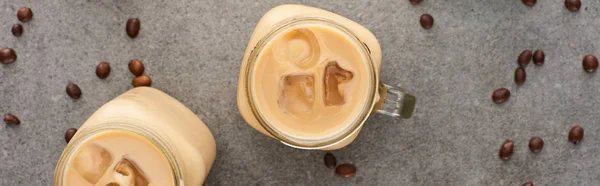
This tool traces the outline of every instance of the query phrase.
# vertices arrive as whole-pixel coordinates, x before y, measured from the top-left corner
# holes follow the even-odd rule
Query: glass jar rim
[[[248,102],[253,114],[263,128],[271,135],[279,140],[283,143],[289,146],[301,149],[320,149],[329,147],[337,144],[354,135],[354,133],[358,132],[368,117],[372,112],[374,105],[374,100],[376,96],[377,84],[377,78],[374,64],[370,55],[371,52],[364,42],[349,29],[342,25],[332,20],[320,17],[296,16],[284,20],[276,24],[276,27],[274,28],[259,40],[250,53],[247,62],[245,73],[248,78],[246,78],[245,89]],[[360,112],[349,127],[341,131],[337,134],[319,141],[323,142],[312,143],[308,140],[293,139],[289,136],[277,131],[274,126],[268,123],[266,119],[256,106],[254,94],[252,92],[252,74],[254,74],[254,67],[258,57],[261,53],[264,47],[277,35],[291,27],[311,23],[324,24],[340,31],[350,37],[351,40],[357,44],[360,48],[361,53],[364,57],[368,67],[367,71],[370,75],[369,92],[364,105]]]
[[[182,179],[183,172],[173,153],[173,149],[168,145],[167,141],[154,131],[140,125],[133,125],[132,122],[141,123],[139,120],[128,118],[115,118],[85,129],[85,131],[77,131],[82,133],[78,133],[67,145],[62,153],[55,169],[54,178],[54,186],[61,186],[65,184],[66,172],[68,168],[68,164],[71,160],[79,148],[88,140],[98,135],[106,132],[115,131],[130,132],[139,136],[149,141],[153,145],[160,150],[160,151],[168,161],[174,181],[174,186],[178,186],[183,185]]]

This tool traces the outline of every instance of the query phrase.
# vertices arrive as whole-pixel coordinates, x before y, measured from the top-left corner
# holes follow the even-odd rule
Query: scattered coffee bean
[[[135,18],[129,18],[126,25],[126,31],[129,37],[134,38],[137,36],[140,30],[140,28],[141,24],[139,19]]]
[[[517,85],[521,85],[525,82],[526,78],[526,72],[524,68],[522,67],[518,67],[515,71],[514,78],[515,82]]]
[[[33,16],[32,10],[30,8],[24,7],[19,9],[18,8],[17,15],[18,19],[23,22],[27,22],[31,20]]]
[[[510,95],[510,91],[508,89],[504,88],[502,88],[495,90],[493,93],[492,98],[494,102],[499,104],[504,102],[509,99]]]
[[[325,164],[327,167],[332,169],[336,167],[337,163],[336,159],[334,155],[331,153],[329,152],[325,154],[324,159]]]
[[[65,133],[64,137],[66,142],[69,143],[70,141],[73,137],[77,131],[79,129],[73,128],[69,128]]]
[[[583,66],[583,69],[587,72],[595,72],[599,65],[598,60],[595,56],[591,55],[585,55],[582,62]]]
[[[535,5],[536,4],[536,0],[522,0],[522,2],[526,5],[531,7]]]
[[[134,60],[131,60],[128,66],[131,73],[132,72],[135,76],[139,76],[143,74],[145,69],[144,66],[144,65],[141,61],[137,59],[132,59]]]
[[[434,20],[432,16],[429,14],[423,14],[420,18],[420,23],[422,27],[426,29],[430,29],[433,25],[434,24]]]
[[[584,135],[584,129],[581,127],[577,125],[574,125],[569,132],[568,139],[570,141],[575,144],[576,144],[580,143]]]
[[[356,167],[354,165],[350,164],[342,164],[338,166],[337,167],[335,170],[338,175],[345,177],[353,177],[356,173]]]
[[[421,2],[423,0],[408,0],[411,2],[409,3],[416,4],[417,4]]]
[[[532,152],[537,153],[541,151],[543,149],[544,143],[543,139],[539,137],[534,137],[530,139],[529,143],[529,147]]]
[[[565,5],[567,9],[573,12],[575,12],[579,11],[580,8],[582,4],[580,0],[565,0]]]
[[[69,83],[66,89],[67,95],[74,99],[79,99],[82,93],[80,88],[76,84],[72,83]]]
[[[9,64],[15,62],[17,58],[17,56],[15,52],[12,48],[4,48],[0,49],[0,63],[5,64]]]
[[[499,151],[499,156],[503,161],[509,160],[513,153],[514,146],[514,142],[510,140],[506,140],[508,141],[504,142]]]
[[[109,76],[111,69],[110,64],[107,62],[100,62],[97,66],[96,70],[96,74],[100,79],[104,79]]]
[[[11,29],[12,34],[17,37],[21,36],[23,32],[23,28],[21,24],[14,24]]]
[[[21,123],[17,116],[16,116],[12,114],[4,114],[3,121],[4,119],[5,124],[10,125],[19,125]]]
[[[523,186],[534,186],[532,182],[527,182],[522,185]]]
[[[524,67],[529,64],[532,59],[533,55],[531,51],[529,50],[524,50],[519,56],[517,61],[520,66]]]
[[[144,74],[144,75],[139,76],[135,77],[132,81],[132,85],[135,87],[146,86],[151,86],[152,82],[152,81],[149,76],[148,76]]]
[[[543,51],[541,50],[536,50],[533,55],[533,60],[534,64],[538,65],[538,66],[543,64],[545,60],[545,55]]]

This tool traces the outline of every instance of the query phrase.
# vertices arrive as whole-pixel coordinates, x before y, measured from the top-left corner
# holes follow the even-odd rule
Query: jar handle
[[[416,103],[416,97],[412,95],[407,93],[404,89],[380,83],[379,92],[380,96],[380,100],[376,104],[374,110],[381,114],[394,117],[406,118],[410,118],[414,111]]]

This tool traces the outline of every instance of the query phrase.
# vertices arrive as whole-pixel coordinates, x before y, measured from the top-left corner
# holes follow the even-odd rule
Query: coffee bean
[[[417,4],[421,2],[423,0],[408,0],[411,2],[409,3],[416,4]]]
[[[143,75],[136,77],[132,80],[132,84],[134,87],[147,86],[151,86],[152,82],[152,81],[149,76],[148,76],[144,74],[145,75]]]
[[[569,132],[568,139],[570,141],[575,144],[576,144],[580,143],[584,135],[584,129],[581,127],[577,125],[574,125]]]
[[[529,143],[529,147],[532,152],[537,153],[541,151],[543,149],[544,143],[543,139],[539,137],[534,137],[530,139]]]
[[[12,34],[17,37],[21,36],[23,32],[23,28],[21,24],[14,24],[11,29]]]
[[[139,76],[143,74],[145,69],[144,65],[141,61],[137,59],[134,59],[130,61],[128,66],[131,73],[132,73],[136,76]]]
[[[524,67],[529,64],[532,59],[533,55],[531,51],[529,50],[524,50],[519,56],[517,61],[519,65]]]
[[[65,133],[64,137],[66,142],[69,143],[70,141],[76,133],[78,129],[74,128],[69,128]]]
[[[499,156],[503,161],[509,160],[513,153],[514,146],[514,142],[510,140],[508,140],[504,142],[499,151]]]
[[[533,55],[533,58],[534,64],[538,65],[538,66],[543,64],[545,60],[545,55],[543,51],[541,50],[536,50]]]
[[[96,74],[100,79],[104,79],[109,76],[110,72],[111,72],[111,68],[109,63],[107,62],[100,62],[97,66],[96,70]]]
[[[583,66],[583,69],[587,72],[595,72],[599,65],[598,60],[595,56],[591,55],[585,55],[582,62]]]
[[[422,27],[426,29],[430,29],[433,25],[434,24],[434,20],[432,16],[429,14],[423,14],[420,18],[420,23]]]
[[[69,83],[66,89],[67,95],[74,99],[79,99],[82,93],[80,88],[76,84],[72,83]]]
[[[137,36],[140,30],[140,28],[141,24],[139,19],[135,18],[129,18],[126,25],[126,31],[129,37],[134,38]]]
[[[527,182],[522,185],[523,186],[534,186],[532,182]]]
[[[23,22],[27,22],[31,20],[33,16],[32,10],[30,8],[24,7],[19,9],[18,8],[17,15],[18,19]]]
[[[508,89],[504,88],[502,88],[495,90],[493,93],[492,98],[494,102],[499,104],[504,102],[509,99],[510,95],[510,91]]]
[[[0,63],[5,64],[9,64],[15,62],[17,58],[17,56],[15,52],[12,48],[4,48],[0,49]]]
[[[19,125],[21,123],[17,116],[16,116],[12,114],[4,114],[3,121],[4,119],[5,124],[10,125]]]
[[[515,71],[514,78],[515,82],[517,85],[521,85],[525,82],[526,78],[526,72],[524,68],[522,67],[518,67]]]
[[[535,5],[536,4],[536,0],[522,0],[522,2],[526,5],[531,7]]]
[[[336,167],[337,163],[335,156],[331,153],[329,153],[329,152],[325,154],[324,159],[325,164],[327,167],[332,169]]]
[[[342,164],[338,166],[337,167],[335,170],[338,175],[345,177],[353,177],[356,173],[356,167],[354,165],[350,164]]]
[[[575,12],[579,11],[580,8],[582,4],[580,0],[565,0],[565,5],[567,9],[573,12]]]

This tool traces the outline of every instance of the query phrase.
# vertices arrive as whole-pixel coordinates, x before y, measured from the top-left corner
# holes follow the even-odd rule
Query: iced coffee
[[[341,131],[350,124],[360,115],[364,103],[368,100],[369,79],[368,64],[360,50],[360,46],[356,46],[347,36],[333,28],[324,25],[304,24],[283,31],[265,46],[262,53],[258,56],[255,66],[250,89],[254,91],[256,105],[274,126],[281,132],[293,137],[320,139],[327,138]]]
[[[238,85],[237,103],[240,112],[248,124],[262,133],[293,147],[305,149],[338,149],[347,145],[356,138],[367,118],[375,112],[397,117],[407,118],[412,115],[416,99],[399,88],[381,83],[379,77],[382,55],[379,43],[373,34],[365,27],[351,20],[334,13],[317,8],[299,5],[281,5],[270,10],[259,20],[250,39],[242,61]]]
[[[98,109],[79,129],[62,154],[55,171],[54,186],[177,186],[190,185],[203,185],[216,155],[216,145],[212,134],[203,122],[192,112],[178,101],[159,90],[147,87],[133,89],[121,95]]]

